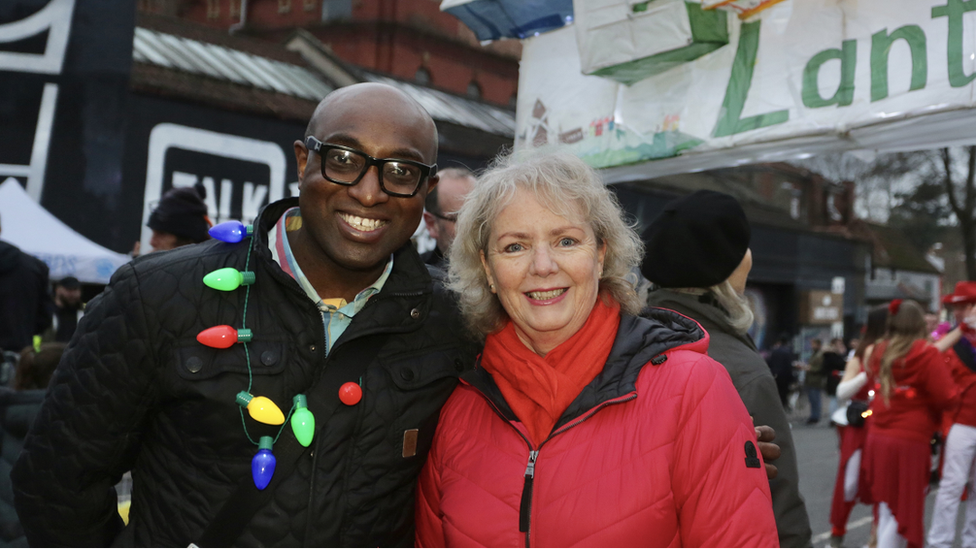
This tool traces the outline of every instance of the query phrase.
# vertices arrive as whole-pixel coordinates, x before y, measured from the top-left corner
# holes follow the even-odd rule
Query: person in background
[[[455,237],[455,227],[458,211],[464,202],[465,197],[469,194],[474,187],[476,180],[473,174],[469,170],[462,168],[452,167],[439,171],[440,180],[438,184],[428,195],[425,202],[425,210],[423,217],[429,234],[436,242],[436,247],[421,256],[426,264],[434,266],[446,271],[447,254]]]
[[[952,425],[945,439],[942,475],[935,501],[930,528],[928,532],[928,546],[933,547],[951,547],[955,541],[956,523],[961,498],[968,483],[974,480],[976,473],[976,328],[976,281],[963,281],[956,284],[954,292],[944,297],[942,301],[948,307],[954,318],[956,327],[937,342],[936,346],[944,348],[944,359],[950,368],[955,382],[961,393],[959,406],[947,413]],[[962,547],[976,547],[976,497],[970,484],[970,491],[966,500],[962,538]]]
[[[62,343],[43,343],[38,351],[30,345],[22,350],[15,374],[13,388],[0,387],[0,462],[0,543],[6,547],[28,547],[26,537],[14,507],[10,482],[10,472],[22,449],[24,440],[32,423],[40,408],[51,376],[60,360],[66,345]]]
[[[953,408],[959,401],[959,394],[943,357],[936,347],[928,343],[923,308],[914,301],[895,300],[890,303],[886,337],[876,344],[867,362],[868,385],[875,387],[876,393],[870,405],[870,421],[861,469],[862,476],[859,497],[863,502],[878,504],[877,547],[922,547],[924,542],[924,517],[925,495],[930,480],[931,464],[931,435],[938,430],[941,412]]]
[[[203,202],[206,197],[206,189],[200,182],[190,187],[177,187],[166,192],[150,215],[147,225],[152,231],[150,244],[154,251],[164,251],[191,244],[203,242],[210,238],[208,231],[213,224],[208,215],[207,205]]]
[[[810,547],[812,533],[804,500],[799,491],[796,455],[790,426],[780,399],[775,379],[747,332],[753,321],[753,314],[744,297],[745,286],[752,264],[752,254],[749,245],[751,230],[744,212],[733,196],[712,191],[699,191],[666,204],[662,214],[647,227],[641,237],[647,248],[641,267],[643,276],[654,283],[648,295],[647,305],[676,311],[697,321],[710,335],[707,354],[726,368],[738,393],[756,425],[768,425],[774,429],[782,455],[776,460],[777,476],[769,481],[780,547]],[[785,366],[791,370],[791,358]]]
[[[84,305],[81,301],[81,286],[77,278],[69,276],[62,279],[55,283],[53,300],[55,305],[52,325],[53,333],[53,341],[66,343],[70,340],[76,330],[79,319],[83,316]]]
[[[39,259],[25,253],[10,243],[0,240],[0,349],[7,351],[16,352],[25,347],[33,344],[33,337],[42,333],[50,325],[53,306],[49,291],[49,270],[47,265]]]
[[[822,341],[819,339],[811,339],[810,344],[812,354],[806,365],[802,369],[806,372],[804,380],[804,385],[810,406],[810,415],[805,423],[808,425],[815,425],[819,423],[822,411],[822,394],[824,383],[824,353],[822,347]]]
[[[430,454],[418,484],[417,545],[422,547],[595,546],[776,546],[777,538],[768,481],[757,450],[756,431],[724,368],[706,355],[708,336],[692,319],[658,308],[638,317],[642,304],[627,276],[641,260],[641,242],[624,222],[620,206],[594,170],[576,156],[544,152],[525,161],[511,157],[500,161],[481,177],[459,213],[457,238],[450,253],[450,284],[459,297],[465,322],[486,341],[480,361],[444,406]]]
[[[265,205],[255,221],[251,235],[236,243],[215,240],[139,258],[119,268],[106,290],[90,303],[11,475],[17,508],[32,546],[52,546],[294,547],[407,546],[414,540],[414,489],[433,437],[439,411],[476,355],[462,338],[456,303],[421,260],[409,239],[421,221],[425,193],[436,184],[437,129],[430,115],[412,97],[387,84],[361,83],[334,90],[316,108],[304,136],[293,144],[301,194]],[[202,278],[227,266],[255,274],[253,283],[227,292],[206,286]],[[123,527],[114,486],[129,469],[133,480],[128,526]]]
[[[836,395],[841,404],[841,412],[833,414],[834,422],[838,424],[840,444],[840,457],[833,495],[830,516],[831,532],[830,547],[842,547],[848,520],[857,498],[863,449],[867,436],[867,427],[870,422],[861,415],[866,409],[875,391],[868,384],[864,366],[869,360],[875,344],[884,337],[888,314],[888,306],[879,306],[870,310],[864,332],[860,338],[852,338],[851,342],[858,341],[853,357],[847,361],[843,377],[837,386]],[[846,413],[848,408],[854,411],[850,414]],[[849,422],[852,415],[856,423]]]
[[[854,357],[862,339],[858,336],[855,336],[850,339],[847,347],[848,351],[845,357],[845,361],[850,361]],[[846,370],[846,364],[845,367]]]
[[[790,346],[790,337],[786,334],[781,334],[775,342],[767,360],[767,364],[775,380],[782,407],[785,409],[790,409],[789,397],[791,388],[795,379],[794,367],[795,355]]]
[[[823,372],[825,379],[825,392],[829,398],[828,413],[828,417],[831,417],[838,408],[838,400],[836,396],[836,389],[842,377],[846,367],[846,360],[847,350],[841,338],[833,338],[823,354]],[[831,425],[835,424],[831,418]]]

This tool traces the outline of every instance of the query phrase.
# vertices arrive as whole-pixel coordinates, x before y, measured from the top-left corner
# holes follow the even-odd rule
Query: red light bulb
[[[219,325],[207,329],[199,333],[197,337],[198,342],[210,347],[225,349],[230,347],[234,344],[240,342],[247,342],[251,340],[252,334],[249,329],[243,329],[239,330],[227,325]]]

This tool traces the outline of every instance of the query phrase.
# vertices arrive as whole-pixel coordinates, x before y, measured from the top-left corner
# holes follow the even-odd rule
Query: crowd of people
[[[835,545],[842,543],[847,518],[856,501],[876,506],[878,546],[922,545],[922,505],[929,472],[929,440],[947,411],[944,484],[928,542],[945,543],[976,454],[976,430],[965,392],[976,378],[975,286],[960,285],[949,298],[958,326],[933,341],[920,306],[909,300],[871,311],[862,337],[850,354],[836,339],[799,364],[784,335],[765,359],[748,333],[754,318],[744,293],[752,265],[751,230],[743,208],[730,195],[704,190],[675,200],[639,235],[597,173],[576,157],[552,150],[501,156],[482,174],[436,167],[438,131],[419,103],[389,85],[357,84],[334,91],[319,104],[295,150],[301,194],[268,204],[250,227],[212,233],[202,188],[173,189],[164,196],[148,221],[158,253],[142,254],[116,272],[107,288],[80,313],[76,281],[59,282],[46,325],[27,314],[46,305],[26,302],[16,344],[27,346],[14,387],[32,398],[8,399],[18,405],[15,441],[2,447],[13,498],[0,502],[0,535],[39,546],[655,546],[805,547],[813,541],[787,411],[794,374],[802,369],[813,423],[821,421],[821,389],[831,396],[826,413],[839,425],[841,455],[831,516]],[[30,335],[73,331],[68,347],[34,348]],[[437,246],[422,258],[409,239],[422,219]],[[123,522],[113,486],[131,474],[131,505]],[[17,256],[26,271],[46,274],[46,267]]]

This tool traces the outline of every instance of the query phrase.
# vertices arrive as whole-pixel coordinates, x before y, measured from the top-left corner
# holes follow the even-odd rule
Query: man
[[[425,263],[446,270],[447,264],[447,254],[455,236],[455,226],[458,211],[463,204],[465,197],[473,188],[476,181],[474,176],[469,170],[451,167],[439,172],[440,180],[436,188],[429,193],[426,200],[423,217],[429,234],[436,242],[436,247],[422,256]]]
[[[775,380],[781,403],[785,410],[789,408],[789,392],[794,379],[794,371],[793,365],[795,357],[789,345],[789,336],[784,334],[779,337],[775,343],[767,359],[767,363]]]
[[[32,344],[33,335],[38,335],[46,329],[50,322],[51,299],[48,292],[49,272],[48,266],[40,260],[23,252],[15,246],[5,241],[0,241],[0,349],[19,353],[23,348]]]
[[[69,276],[62,279],[55,284],[54,293],[53,341],[68,343],[76,330],[80,318],[83,314],[84,305],[81,301],[81,292],[80,283],[77,278]]]
[[[806,372],[804,383],[810,406],[810,415],[805,423],[808,425],[815,425],[819,423],[822,409],[822,391],[824,384],[824,356],[822,348],[822,341],[819,339],[813,339],[810,341],[812,354],[807,364],[804,368]]]
[[[212,226],[204,200],[206,196],[206,189],[200,182],[191,187],[180,187],[171,189],[164,194],[150,216],[147,225],[152,231],[150,242],[153,251],[164,251],[191,244],[203,242],[209,239],[208,229]]]
[[[474,356],[461,342],[455,304],[431,276],[408,240],[420,222],[425,195],[436,183],[437,134],[433,121],[418,103],[393,87],[369,83],[342,88],[325,97],[312,116],[305,139],[294,144],[301,195],[267,205],[255,222],[253,236],[236,245],[215,241],[142,257],[118,271],[106,291],[89,305],[74,346],[67,352],[12,475],[18,511],[32,545],[258,546],[407,546],[413,543],[414,485],[430,445],[439,410]],[[282,421],[255,397],[268,397],[286,416],[303,394],[316,421],[308,448],[297,439],[307,416],[297,426],[260,424],[250,414],[271,423]],[[218,267],[246,269],[256,276],[251,285],[224,293],[205,287],[200,278]],[[131,468],[133,485],[129,524],[123,532],[111,487]],[[231,325],[237,339],[251,342],[216,350],[197,342],[199,332],[217,325]]]
[[[945,440],[942,476],[936,498],[927,542],[929,547],[950,547],[954,546],[958,511],[961,497],[967,484],[971,482],[976,466],[976,329],[976,282],[964,281],[956,285],[953,293],[944,297],[943,302],[954,316],[957,326],[935,345],[944,350],[944,356],[961,393],[959,407],[947,413],[952,425]],[[962,547],[976,547],[976,500],[971,485],[964,512],[964,526],[962,532]]]

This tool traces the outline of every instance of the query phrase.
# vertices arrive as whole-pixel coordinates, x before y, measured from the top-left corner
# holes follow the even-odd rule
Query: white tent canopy
[[[106,284],[113,273],[122,265],[129,261],[129,257],[112,251],[92,242],[66,225],[32,199],[15,179],[9,178],[0,185],[0,238],[18,247],[23,251],[44,261],[49,267],[51,280],[57,280],[69,276],[74,276],[84,283]]]

